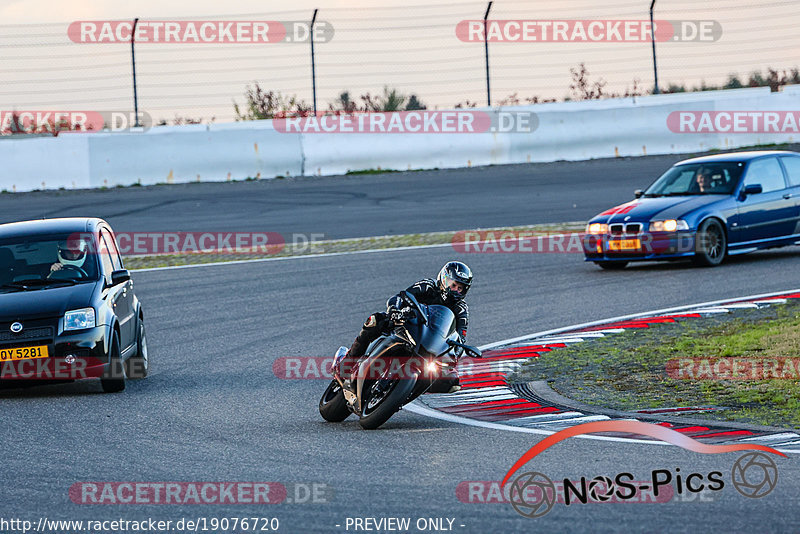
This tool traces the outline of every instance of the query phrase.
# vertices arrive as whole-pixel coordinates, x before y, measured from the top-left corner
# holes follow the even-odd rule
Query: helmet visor
[[[61,258],[68,261],[80,261],[85,257],[87,248],[85,242],[74,242],[66,241],[58,244],[58,253]]]
[[[463,297],[466,293],[468,288],[465,284],[454,279],[446,275],[444,277],[444,281],[445,289],[449,292],[457,296]]]

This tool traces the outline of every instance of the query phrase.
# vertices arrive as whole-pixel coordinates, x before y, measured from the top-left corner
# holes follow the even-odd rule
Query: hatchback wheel
[[[149,372],[149,355],[145,330],[144,322],[140,319],[137,338],[137,351],[136,355],[129,358],[126,362],[126,373],[129,378],[134,379],[141,379],[147,377]]]
[[[125,366],[120,359],[120,345],[118,335],[114,332],[109,352],[109,367],[105,374],[101,379],[101,386],[103,391],[107,393],[119,392],[125,389]]]

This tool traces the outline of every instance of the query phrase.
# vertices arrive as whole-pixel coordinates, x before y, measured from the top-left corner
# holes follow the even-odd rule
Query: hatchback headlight
[[[94,308],[89,307],[82,309],[69,311],[65,313],[64,320],[64,330],[66,331],[93,328],[96,326],[96,317]]]
[[[679,220],[670,219],[668,220],[654,221],[649,224],[649,232],[672,232],[680,230],[687,230],[689,229],[687,221]]]
[[[608,225],[600,223],[592,223],[587,225],[586,232],[590,234],[606,234],[608,231]]]

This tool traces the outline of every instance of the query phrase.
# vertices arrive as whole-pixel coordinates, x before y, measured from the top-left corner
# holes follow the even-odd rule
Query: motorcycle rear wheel
[[[321,397],[319,405],[319,411],[321,415],[326,421],[333,422],[343,422],[351,413],[348,407],[341,387],[335,379],[333,379]]]

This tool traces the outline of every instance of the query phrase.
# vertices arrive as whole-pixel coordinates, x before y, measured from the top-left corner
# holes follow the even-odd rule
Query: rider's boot
[[[459,377],[455,369],[444,369],[441,376],[434,382],[428,392],[433,393],[454,393],[461,390],[460,381]]]
[[[342,355],[343,347],[340,348],[334,361],[333,372],[336,377],[342,380],[346,389],[355,392],[354,379],[353,375],[356,370],[357,364],[364,355],[369,344],[380,335],[379,320],[379,314],[373,314],[366,321],[359,334],[353,342],[350,348]]]
[[[333,370],[334,376],[341,380],[344,388],[354,392],[355,388],[355,381],[353,376],[355,372],[358,362],[364,354],[364,348],[357,338],[349,350],[341,346],[334,360]]]

